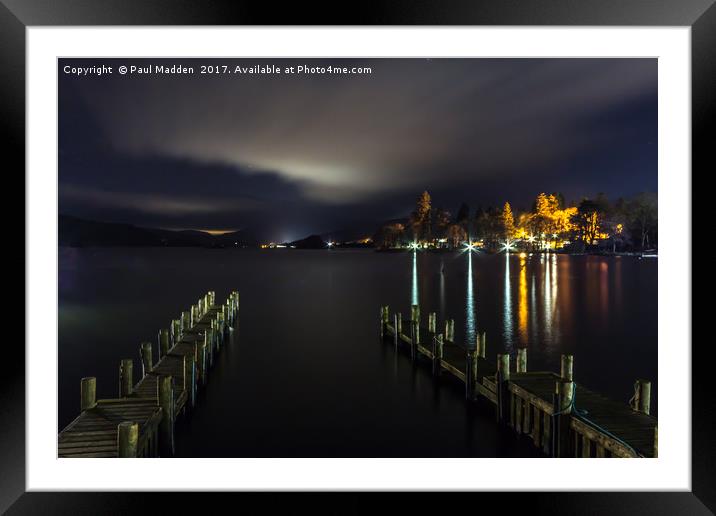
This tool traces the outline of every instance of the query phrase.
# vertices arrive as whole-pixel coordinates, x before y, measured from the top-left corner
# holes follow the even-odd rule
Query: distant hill
[[[318,235],[312,235],[302,239],[286,244],[297,249],[324,249],[328,247],[326,242]]]
[[[257,245],[257,240],[247,232],[240,231],[218,235],[212,235],[206,232],[193,230],[176,231],[153,228],[145,228],[127,224],[92,221],[61,214],[58,220],[58,234],[60,246],[82,247],[105,247],[109,246],[146,247],[216,247],[253,246]]]

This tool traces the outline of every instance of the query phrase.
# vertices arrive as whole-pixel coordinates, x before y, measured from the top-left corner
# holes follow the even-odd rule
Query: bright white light
[[[410,248],[417,250],[419,246],[419,244],[415,242],[414,242],[410,244]]]
[[[327,244],[327,245],[329,248],[333,247],[334,243],[331,241],[330,240]]]
[[[467,242],[466,244],[465,242],[466,249],[467,251],[471,251],[475,250],[475,245],[469,242]]]
[[[513,242],[511,241],[506,241],[506,242],[502,244],[502,248],[501,250],[508,252],[512,250],[514,250],[515,247]]]
[[[527,242],[533,243],[536,239],[537,238],[533,235],[530,235],[527,240],[529,241]]]

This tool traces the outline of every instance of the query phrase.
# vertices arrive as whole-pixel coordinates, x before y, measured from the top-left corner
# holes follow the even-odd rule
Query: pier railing
[[[93,377],[82,378],[80,384],[80,413],[58,436],[58,457],[166,457],[174,454],[174,427],[179,417],[192,409],[197,404],[197,391],[207,384],[212,366],[221,350],[232,341],[234,332],[238,325],[239,293],[234,290],[224,303],[217,305],[214,292],[210,290],[166,328],[159,330],[157,337],[157,359],[155,363],[152,342],[141,342],[140,347],[141,378],[134,383],[134,361],[130,358],[120,360],[118,379],[118,398],[96,400],[97,379]]]
[[[486,334],[478,332],[475,343],[461,344],[455,341],[454,320],[448,319],[438,326],[436,313],[428,313],[426,328],[421,325],[419,305],[412,305],[408,319],[399,312],[391,315],[388,306],[381,306],[379,316],[379,334],[382,342],[393,345],[396,351],[405,350],[413,361],[428,363],[436,380],[446,372],[464,383],[466,402],[473,402],[482,397],[494,404],[497,423],[513,429],[517,434],[530,438],[534,446],[553,457],[658,457],[658,421],[650,413],[651,382],[644,380],[636,380],[634,394],[628,403],[620,403],[609,399],[579,384],[574,381],[574,360],[572,355],[562,355],[560,371],[528,371],[527,348],[517,349],[514,371],[511,365],[511,356],[506,353],[497,354],[494,363],[486,357]]]

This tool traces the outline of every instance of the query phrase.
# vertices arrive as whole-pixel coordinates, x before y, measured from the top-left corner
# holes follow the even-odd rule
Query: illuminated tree
[[[503,235],[506,240],[511,240],[514,236],[515,232],[514,219],[511,207],[509,202],[505,202],[501,215]]]
[[[467,240],[467,234],[463,226],[459,224],[451,224],[448,228],[447,233],[447,237],[450,248],[456,248],[462,246]]]
[[[416,240],[431,240],[431,198],[426,189],[418,198],[415,211],[411,215],[411,224],[415,241]]]
[[[600,236],[601,228],[608,205],[604,196],[600,194],[595,200],[587,199],[583,199],[580,203],[577,209],[577,213],[573,215],[571,221],[574,225],[580,239],[586,245],[591,245],[595,244],[598,237]]]

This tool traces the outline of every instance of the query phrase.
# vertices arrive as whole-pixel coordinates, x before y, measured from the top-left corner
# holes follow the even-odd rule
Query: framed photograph
[[[710,514],[716,504],[708,352],[692,341],[692,173],[713,166],[707,132],[714,113],[716,9],[709,0],[653,4],[647,2],[457,3],[452,6],[384,3],[352,20],[329,14],[275,12],[241,4],[4,1],[1,7],[4,139],[24,187],[25,345],[12,347],[3,388],[1,509],[16,513],[119,512],[146,508],[139,492],[164,491],[162,503],[189,510],[181,491],[350,491],[342,506],[354,513],[379,500],[357,496],[364,491],[460,491],[498,498],[504,491],[531,492],[514,499],[528,511]],[[276,511],[294,508],[265,494]],[[415,499],[416,508],[429,509],[431,501]]]

